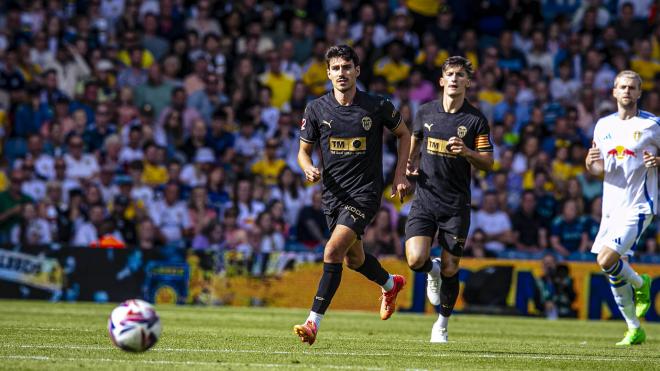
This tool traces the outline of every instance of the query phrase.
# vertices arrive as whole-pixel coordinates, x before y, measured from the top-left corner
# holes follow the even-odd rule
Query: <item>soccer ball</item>
[[[118,347],[125,351],[140,352],[145,351],[152,347],[160,337],[162,328],[159,317],[152,305],[142,300],[134,299],[122,303],[112,311],[108,321],[108,329],[111,340]]]

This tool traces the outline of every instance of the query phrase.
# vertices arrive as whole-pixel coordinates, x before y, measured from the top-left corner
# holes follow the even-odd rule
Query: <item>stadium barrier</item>
[[[50,247],[45,249],[0,249],[0,297],[41,299],[71,301],[120,301],[130,298],[143,297],[155,303],[187,303],[217,305],[289,307],[308,308],[314,295],[322,269],[322,263],[313,263],[314,257],[310,255],[285,253],[271,255],[264,275],[252,275],[247,261],[235,253],[224,254],[223,269],[219,271],[197,254],[189,254],[185,261],[143,261],[139,249],[111,249],[60,247]],[[455,309],[459,312],[481,312],[526,315],[540,315],[534,304],[536,284],[535,278],[542,275],[541,260],[481,259],[464,258],[460,269],[461,293]],[[606,278],[594,262],[566,262],[576,295],[572,306],[578,318],[585,319],[621,318]],[[377,311],[379,307],[380,289],[361,275],[345,268],[340,288],[333,300],[332,309]],[[394,258],[385,258],[380,260],[387,270],[405,275],[409,283],[397,300],[402,311],[432,313],[435,309],[425,298],[426,275],[410,271],[405,262]],[[634,264],[639,273],[648,273],[653,279],[651,290],[652,305],[645,319],[660,322],[660,265],[646,264]],[[489,306],[476,308],[465,300],[466,282],[479,276],[480,272],[487,272],[486,286],[476,295],[489,301]]]

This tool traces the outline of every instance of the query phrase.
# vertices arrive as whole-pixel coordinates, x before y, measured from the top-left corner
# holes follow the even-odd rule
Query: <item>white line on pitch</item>
[[[78,362],[83,361],[117,363],[129,363],[134,364],[138,363],[147,364],[178,365],[187,365],[210,366],[216,367],[223,366],[243,366],[267,368],[274,368],[278,367],[291,368],[302,368],[306,369],[313,368],[350,369],[371,370],[382,370],[385,368],[375,367],[351,366],[323,365],[295,364],[291,364],[236,362],[227,362],[221,361],[215,362],[193,361],[179,361],[157,360],[137,360],[98,358],[90,358],[72,357],[62,358],[46,356],[31,356],[9,355],[7,356],[0,356],[0,359],[33,360],[36,361],[63,361]]]
[[[453,349],[451,354],[441,353],[433,353],[421,352],[401,354],[397,353],[351,352],[300,351],[279,351],[236,349],[198,349],[176,348],[157,348],[150,349],[150,352],[170,352],[193,353],[241,353],[295,355],[303,354],[306,355],[329,356],[362,356],[366,357],[387,356],[402,357],[421,356],[443,358],[451,357],[457,354],[475,358],[485,358],[494,359],[498,358],[519,359],[560,360],[583,361],[611,361],[634,362],[644,362],[647,360],[643,359],[624,357],[606,357],[592,356],[587,354],[581,355],[566,354],[544,355],[510,354],[491,353],[481,354],[475,354],[459,350]],[[96,346],[74,345],[34,345],[12,344],[0,344],[0,348],[50,349],[94,350],[113,350],[116,349],[112,347]]]

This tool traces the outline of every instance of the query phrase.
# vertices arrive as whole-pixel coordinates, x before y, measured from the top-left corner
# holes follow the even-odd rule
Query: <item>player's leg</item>
[[[448,336],[448,322],[458,297],[459,291],[459,278],[458,274],[460,261],[463,253],[463,249],[469,227],[470,217],[468,210],[456,215],[452,216],[440,222],[440,229],[438,240],[442,248],[441,269],[441,276],[442,284],[440,290],[440,304],[438,320],[434,324],[432,330],[431,342],[437,342],[442,343],[447,342]]]
[[[306,342],[310,345],[314,343],[321,321],[341,281],[342,269],[342,264],[348,248],[356,241],[356,235],[353,230],[343,225],[336,225],[329,240],[326,245],[324,251],[324,255],[323,272],[313,302],[312,308],[307,319],[304,324],[294,326],[294,331],[301,339],[301,341]]]
[[[597,261],[602,270],[608,277],[614,298],[628,326],[624,339],[616,345],[626,345],[641,344],[645,339],[645,334],[640,324],[639,320],[647,311],[650,304],[650,278],[646,275],[641,276],[634,271],[628,262],[627,256],[636,245],[639,238],[650,222],[650,216],[640,215],[615,221],[607,217],[604,217],[592,251],[598,254]]]
[[[413,271],[427,273],[427,296],[432,305],[440,305],[440,288],[441,284],[440,269],[440,258],[430,259],[430,253],[431,245],[437,229],[437,225],[433,216],[413,204],[409,217],[406,223],[406,257],[408,265]]]
[[[404,286],[406,281],[404,277],[399,275],[393,275],[383,268],[377,258],[370,254],[364,252],[363,245],[361,240],[356,240],[347,252],[345,260],[348,267],[360,273],[370,280],[380,285],[382,289],[381,306],[380,315],[383,320],[388,320],[395,311],[396,303],[396,298],[399,292]]]

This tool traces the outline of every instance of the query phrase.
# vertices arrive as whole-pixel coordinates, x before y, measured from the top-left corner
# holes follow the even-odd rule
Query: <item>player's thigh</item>
[[[463,255],[463,251],[470,224],[470,212],[468,208],[467,210],[462,210],[452,214],[438,218],[438,224],[439,228],[438,235],[438,241],[443,250],[443,256],[445,256],[445,252],[449,253],[449,256],[457,257],[459,260]]]
[[[631,256],[636,249],[640,238],[653,219],[653,215],[647,214],[622,214],[617,216],[609,215],[603,215],[598,233],[591,251],[599,255],[599,262],[612,259],[606,259],[607,249],[615,251],[620,256]]]
[[[366,205],[362,206],[348,205],[341,205],[337,210],[336,223],[337,227],[341,225],[351,229],[355,234],[357,239],[361,239],[365,229],[375,215],[378,208],[377,205]]]
[[[355,232],[350,228],[341,224],[337,224],[332,233],[324,249],[324,262],[329,263],[341,263],[346,255],[349,248],[353,245],[357,238]]]

